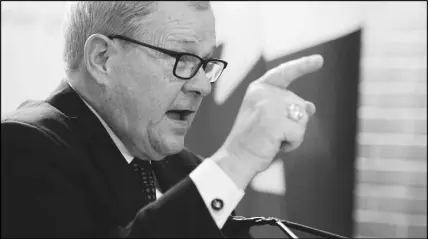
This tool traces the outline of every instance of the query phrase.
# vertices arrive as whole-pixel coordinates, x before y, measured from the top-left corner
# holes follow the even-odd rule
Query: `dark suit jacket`
[[[113,142],[105,129],[96,117],[67,83],[62,82],[59,88],[45,101],[29,101],[20,106],[17,111],[2,119],[1,128],[2,154],[1,158],[2,182],[2,237],[184,237],[249,237],[248,230],[240,228],[230,218],[223,229],[219,230],[211,216],[194,184],[187,175],[203,160],[186,149],[177,155],[170,156],[155,165],[155,171],[164,195],[155,202],[147,206],[142,204],[141,187],[136,176]]]

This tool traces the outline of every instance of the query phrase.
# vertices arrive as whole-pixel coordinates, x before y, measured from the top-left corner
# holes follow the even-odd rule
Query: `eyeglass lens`
[[[175,73],[177,75],[180,77],[186,78],[190,77],[194,74],[198,67],[201,63],[201,60],[194,56],[190,55],[182,55],[179,59],[176,66]],[[219,77],[222,71],[223,71],[224,66],[223,62],[209,61],[206,66],[204,70],[206,75],[208,78],[210,82],[212,82],[216,81]]]

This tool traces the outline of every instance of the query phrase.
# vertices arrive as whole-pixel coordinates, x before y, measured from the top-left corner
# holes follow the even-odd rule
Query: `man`
[[[211,92],[211,83],[216,81],[228,64],[224,61],[208,58],[216,44],[214,16],[209,4],[205,2],[81,2],[70,5],[64,25],[66,78],[55,92],[44,101],[30,101],[20,106],[18,110],[2,120],[2,232],[4,237],[249,237],[249,232],[242,229],[229,217],[244,195],[245,189],[253,177],[268,167],[279,150],[290,151],[299,146],[302,141],[308,119],[315,111],[314,105],[285,90],[288,84],[300,76],[318,69],[323,65],[321,56],[313,56],[286,63],[272,70],[249,87],[234,126],[222,147],[211,157],[204,160],[184,148],[184,137],[194,118],[203,97]],[[163,195],[155,199],[155,188]]]

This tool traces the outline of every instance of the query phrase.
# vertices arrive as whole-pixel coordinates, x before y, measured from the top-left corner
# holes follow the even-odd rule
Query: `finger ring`
[[[303,107],[298,104],[292,103],[293,104],[288,104],[287,109],[287,114],[288,118],[296,122],[300,121],[302,118],[304,114],[304,110]]]

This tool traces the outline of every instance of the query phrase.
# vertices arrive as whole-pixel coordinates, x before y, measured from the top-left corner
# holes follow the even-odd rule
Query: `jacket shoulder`
[[[72,132],[70,126],[70,118],[69,118],[61,112],[49,104],[43,101],[27,101],[22,104],[14,111],[2,117],[1,122],[2,131],[8,129],[13,125],[19,125],[23,127],[33,127],[38,129],[51,136],[52,137],[60,135],[58,134],[64,135],[64,133],[69,134]]]

